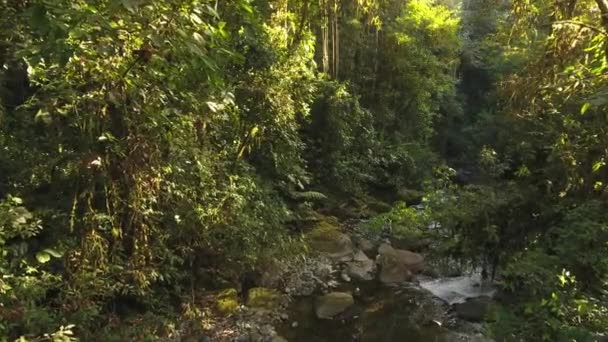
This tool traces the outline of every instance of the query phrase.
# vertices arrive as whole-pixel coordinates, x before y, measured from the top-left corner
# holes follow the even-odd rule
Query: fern
[[[306,191],[302,192],[296,191],[290,191],[289,194],[290,195],[292,199],[296,200],[313,201],[321,201],[327,199],[326,195],[320,192],[314,191]]]

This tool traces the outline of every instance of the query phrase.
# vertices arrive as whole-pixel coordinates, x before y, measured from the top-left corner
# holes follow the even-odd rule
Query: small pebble
[[[292,322],[291,327],[293,328],[297,328],[299,324],[297,321],[293,321],[295,322]]]

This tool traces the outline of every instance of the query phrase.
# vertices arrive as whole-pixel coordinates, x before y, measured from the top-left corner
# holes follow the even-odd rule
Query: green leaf
[[[581,114],[585,114],[590,107],[592,105],[588,102],[586,102],[586,104],[585,102],[581,108]]]
[[[50,124],[52,121],[51,115],[47,112],[40,109],[35,116],[34,119],[36,123]]]
[[[194,32],[193,35],[194,40],[199,44],[202,45],[204,45],[205,41],[202,35],[201,36],[198,32]]]
[[[594,164],[591,171],[596,172],[606,165],[606,162],[604,161],[600,161],[595,163]]]
[[[43,251],[36,253],[36,259],[41,263],[46,263],[51,260],[49,259],[51,258],[50,254],[47,253]]]
[[[242,1],[241,5],[241,9],[245,10],[247,13],[251,14],[253,13],[253,9],[251,5],[247,3],[243,3]]]
[[[190,18],[192,21],[194,23],[198,25],[202,24],[203,22],[203,21],[196,13],[192,13],[191,15],[190,13]]]
[[[47,253],[56,258],[60,258],[62,255],[61,253],[53,249],[47,248],[49,249],[44,249],[43,252]]]

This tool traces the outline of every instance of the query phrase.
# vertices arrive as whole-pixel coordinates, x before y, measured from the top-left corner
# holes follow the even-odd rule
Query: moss
[[[324,221],[319,221],[312,231],[309,232],[306,237],[307,242],[314,248],[320,251],[330,252],[340,248],[341,244],[340,237],[342,235],[337,226],[327,221],[323,220]]]
[[[217,295],[217,309],[222,313],[226,315],[234,313],[238,307],[238,294],[236,289],[232,288],[224,290]]]
[[[271,289],[258,287],[259,288],[253,288],[249,290],[248,295],[247,302],[247,306],[255,308],[259,308],[272,309],[277,307],[279,303],[280,298],[280,294],[276,291]]]

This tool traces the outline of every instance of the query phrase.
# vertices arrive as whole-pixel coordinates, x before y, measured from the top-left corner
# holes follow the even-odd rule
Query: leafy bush
[[[504,334],[512,334],[530,339],[543,340],[564,340],[569,337],[584,341],[593,341],[592,332],[602,332],[608,324],[608,307],[606,303],[606,265],[605,256],[608,239],[606,210],[600,202],[590,201],[565,210],[563,219],[552,228],[546,239],[540,241],[532,248],[517,254],[502,273],[505,290],[519,295],[518,305],[507,308],[504,319],[499,320],[495,327],[497,336]]]
[[[52,249],[37,249],[35,239],[42,229],[42,222],[23,206],[23,201],[19,198],[8,195],[7,199],[0,201],[0,275],[0,303],[0,336],[11,336],[16,339],[14,328],[21,327],[21,334],[30,337],[40,336],[52,329],[56,328],[59,321],[52,310],[48,306],[47,291],[59,288],[62,277],[49,271],[48,264],[51,259],[60,257],[59,253]]]
[[[310,123],[306,130],[308,153],[307,159],[311,169],[318,178],[318,183],[342,192],[360,193],[364,191],[366,184],[373,172],[372,165],[370,161],[377,142],[371,113],[360,106],[358,97],[354,95],[346,84],[333,81],[320,81],[319,95],[313,104]]]
[[[402,202],[398,202],[389,212],[378,215],[374,217],[364,224],[364,228],[373,234],[379,235],[382,234],[388,234],[399,239],[414,240],[423,237],[428,228],[430,217],[428,212],[419,210],[414,207],[408,207],[406,203]]]

